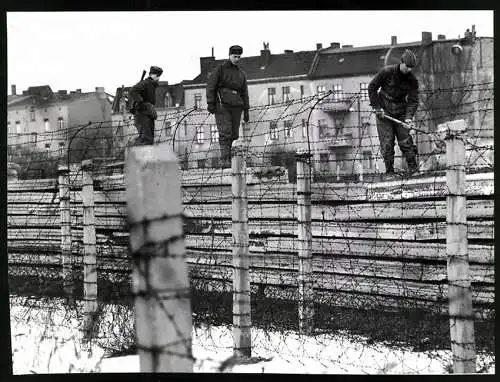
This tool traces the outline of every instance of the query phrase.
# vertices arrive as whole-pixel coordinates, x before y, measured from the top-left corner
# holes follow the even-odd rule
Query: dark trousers
[[[134,117],[135,125],[138,131],[138,136],[133,144],[136,145],[149,145],[153,144],[154,140],[154,119],[148,115],[135,114]]]
[[[221,160],[224,166],[231,162],[231,147],[233,141],[239,138],[239,130],[242,112],[242,108],[236,107],[230,107],[218,104],[215,113],[215,118],[219,135],[219,142],[221,153]]]
[[[390,172],[394,171],[394,150],[395,138],[397,138],[400,149],[406,160],[409,169],[416,169],[417,165],[416,159],[417,149],[413,142],[413,141],[408,129],[399,124],[384,118],[380,118],[376,118],[381,153],[385,163],[386,171]],[[396,116],[397,119],[401,120],[402,116]]]

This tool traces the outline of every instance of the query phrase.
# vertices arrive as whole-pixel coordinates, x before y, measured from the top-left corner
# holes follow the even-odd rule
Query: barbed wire
[[[436,112],[442,120],[467,119],[466,152],[469,263],[476,320],[475,329],[480,371],[489,372],[494,365],[494,325],[493,114],[493,82],[418,92],[420,96],[437,100],[442,94],[461,92],[460,105],[425,105],[427,99],[421,99],[413,133],[418,137],[419,174],[407,177],[404,156],[396,146],[395,167],[399,174],[395,181],[385,182],[374,115],[366,103],[362,108],[349,102],[362,99],[362,92],[342,93],[348,99],[345,107],[336,113],[324,107],[333,92],[267,105],[253,105],[250,110],[251,119],[239,132],[245,142],[251,287],[252,356],[261,362],[280,357],[289,365],[298,364],[341,373],[450,372],[451,361],[446,268],[446,185],[445,136],[437,131]],[[14,370],[51,371],[61,368],[72,370],[98,370],[106,356],[137,352],[131,275],[134,260],[129,253],[129,231],[123,163],[125,151],[137,133],[132,119],[85,124],[38,135],[36,143],[30,142],[31,134],[8,134],[8,160],[20,179],[8,185],[8,214],[9,282],[11,289],[11,319],[14,352],[28,353],[28,341],[38,341],[31,358],[38,361],[26,366],[14,361]],[[186,354],[198,370],[237,370],[238,362],[232,358],[232,307],[233,259],[231,170],[221,168],[218,135],[215,123],[207,110],[201,107],[160,113],[155,129],[155,144],[168,143],[179,157],[182,190],[184,237],[191,289],[189,293],[193,311],[192,345],[185,342]],[[297,308],[299,271],[297,221],[297,149],[303,149],[310,155],[313,286],[315,293],[314,333],[299,337]],[[83,172],[81,161],[92,158],[92,183],[94,188],[98,305],[89,339],[83,335],[84,307],[82,299],[84,281]],[[56,167],[62,164],[68,167],[73,300],[63,292],[61,250],[61,191]],[[162,306],[167,318],[177,325],[175,313]],[[163,301],[164,296],[154,290],[150,298]],[[75,344],[71,357],[60,355]],[[56,366],[56,357],[64,358],[66,363]],[[474,113],[479,113],[479,121],[472,125]],[[58,149],[59,141],[73,143]],[[362,353],[378,360],[369,363]],[[481,97],[471,101],[471,93]],[[418,363],[410,360],[420,354]]]

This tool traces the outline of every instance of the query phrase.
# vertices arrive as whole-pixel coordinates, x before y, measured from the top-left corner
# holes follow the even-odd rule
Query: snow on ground
[[[138,355],[109,358],[110,348],[115,350],[130,347],[133,329],[133,315],[126,307],[109,304],[104,308],[96,341],[89,345],[84,343],[81,331],[81,309],[69,309],[61,300],[51,299],[49,310],[47,300],[40,302],[11,297],[11,331],[14,374],[86,372],[140,372]],[[416,352],[403,348],[394,349],[380,343],[368,344],[365,338],[351,335],[345,332],[310,336],[302,336],[292,332],[265,331],[258,328],[252,328],[252,363],[234,365],[225,371],[239,373],[313,373],[352,374],[447,374],[451,363],[451,351]],[[232,327],[203,325],[192,329],[192,348],[195,361],[194,372],[217,372],[221,363],[232,356]],[[494,355],[478,355],[478,369],[490,364],[487,373],[495,373]]]

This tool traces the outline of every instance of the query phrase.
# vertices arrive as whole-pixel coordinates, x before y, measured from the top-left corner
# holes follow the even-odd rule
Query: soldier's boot
[[[394,167],[393,162],[387,161],[385,161],[385,163],[386,173],[382,175],[382,181],[389,181],[394,180],[396,179],[396,175],[394,171]]]
[[[406,158],[408,169],[407,174],[408,176],[417,175],[419,171],[419,167],[415,156],[410,156]]]
[[[221,154],[221,168],[231,168],[231,151],[227,144],[222,143],[220,146]]]

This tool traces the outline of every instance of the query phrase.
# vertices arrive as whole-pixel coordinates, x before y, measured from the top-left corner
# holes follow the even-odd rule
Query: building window
[[[363,168],[368,169],[372,169],[373,167],[373,155],[371,151],[363,151]]]
[[[219,142],[219,135],[217,127],[215,124],[210,126],[211,137],[211,141],[212,143],[216,143]]]
[[[304,85],[300,85],[300,97],[302,101],[305,96]]]
[[[117,127],[116,134],[117,136],[121,138],[122,136],[123,138],[123,127],[124,126],[120,125]]]
[[[342,85],[340,84],[334,84],[333,87],[333,99],[337,101],[343,100],[344,96],[343,97]]]
[[[187,121],[185,119],[184,124],[184,137],[187,137],[188,133]]]
[[[361,99],[366,100],[368,99],[368,84],[366,83],[360,83],[360,87]]]
[[[203,144],[204,138],[203,133],[204,133],[202,124],[198,126],[196,126],[196,143],[201,144]]]
[[[322,173],[329,171],[329,154],[327,153],[320,153],[320,159],[319,157],[320,163],[320,172],[324,172]]]
[[[173,100],[171,95],[170,92],[167,92],[165,95],[164,101],[165,103],[165,107],[172,107],[173,105]]]
[[[59,142],[59,155],[62,156],[64,155],[64,147],[65,143],[63,142]]]
[[[347,157],[345,152],[338,152],[335,154],[336,158],[336,163],[337,167],[341,169],[345,169],[346,167]]]
[[[274,88],[268,88],[268,105],[274,105],[276,102],[275,97],[276,89]]]
[[[370,117],[368,116],[362,116],[361,119],[361,126],[362,128],[366,128],[370,126]]]
[[[343,134],[344,122],[342,118],[335,118],[334,121],[335,131],[336,135],[341,135]]]
[[[200,168],[205,168],[206,166],[206,160],[204,159],[201,159],[197,160],[197,167]]]
[[[329,135],[328,132],[328,127],[325,119],[320,119],[319,121],[318,119],[319,137],[322,138],[323,138]]]
[[[291,100],[290,92],[290,88],[289,86],[285,86],[283,87],[282,88],[283,98],[283,102],[287,102]]]
[[[32,122],[36,121],[35,110],[35,108],[34,107],[30,107],[30,121]]]
[[[45,131],[48,131],[46,132],[50,131],[50,125],[49,120],[48,118],[44,118],[44,125]]]
[[[31,142],[32,144],[36,144],[37,142],[37,134],[38,133],[35,132],[31,133]]]
[[[270,139],[273,140],[277,140],[278,138],[277,122],[270,122]]]
[[[302,119],[302,137],[305,138],[308,136],[307,122],[306,119]]]
[[[201,109],[201,105],[202,97],[201,93],[197,93],[194,95],[195,99],[195,108],[199,109],[200,107]]]
[[[165,134],[167,137],[172,135],[171,121],[170,123],[170,121],[166,121],[165,124]]]
[[[17,134],[21,134],[21,125],[20,121],[16,121],[16,132]]]
[[[292,122],[291,120],[287,120],[285,121],[284,122],[284,127],[285,137],[289,138],[293,136],[292,126]]]
[[[7,132],[10,133],[11,133],[11,124],[9,120],[7,123]]]
[[[318,97],[322,97],[326,92],[326,87],[323,85],[318,85],[317,88],[317,93]],[[318,102],[320,103],[324,102],[322,101]]]
[[[59,117],[58,120],[58,129],[64,129],[65,125],[64,127],[64,121],[63,117]]]

